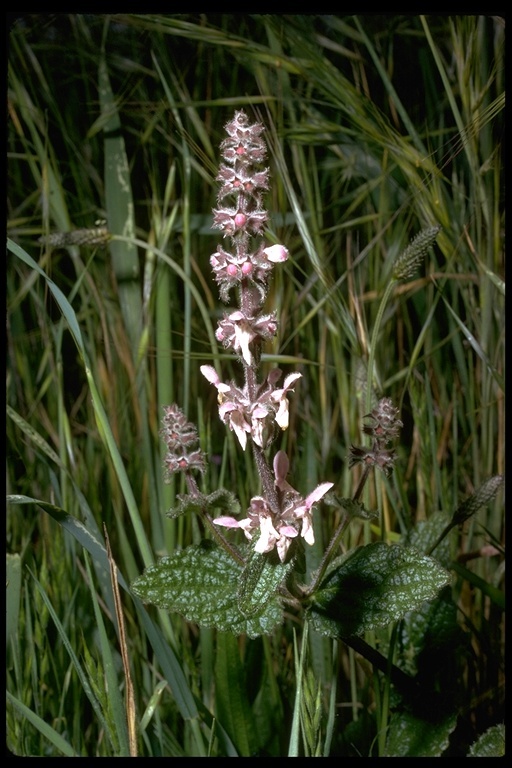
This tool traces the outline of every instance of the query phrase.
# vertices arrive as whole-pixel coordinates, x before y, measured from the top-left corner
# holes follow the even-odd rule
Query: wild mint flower
[[[248,345],[255,339],[269,339],[276,335],[277,329],[276,312],[266,315],[260,315],[256,317],[247,317],[242,311],[238,310],[228,315],[225,315],[223,320],[219,321],[216,336],[217,340],[221,341],[225,347],[231,347],[236,352],[241,352],[243,359],[248,365],[252,365],[252,356]]]
[[[225,129],[228,134],[228,138],[224,139],[220,146],[223,159],[230,164],[240,167],[262,162],[266,155],[266,145],[261,136],[265,128],[260,123],[250,124],[248,117],[243,110],[235,112],[234,118],[225,125]]]
[[[308,495],[302,504],[294,507],[294,513],[297,520],[302,520],[301,535],[309,545],[314,545],[314,534],[312,524],[312,512],[314,504],[318,502],[334,485],[332,482],[324,482],[316,487],[313,492]]]
[[[314,542],[314,535],[312,523],[313,506],[333,487],[333,483],[329,482],[320,484],[305,499],[285,481],[289,464],[285,451],[278,451],[274,459],[275,486],[280,490],[280,511],[272,510],[266,500],[260,496],[253,497],[247,512],[247,517],[241,520],[226,516],[215,519],[214,524],[230,528],[240,528],[250,541],[259,529],[259,535],[254,550],[261,553],[269,552],[276,547],[281,562],[285,561],[291,542],[299,535],[311,546]]]
[[[268,219],[268,215],[265,210],[257,209],[250,211],[245,211],[233,208],[219,208],[214,210],[213,226],[223,231],[224,237],[233,235],[240,230],[250,231],[254,234],[260,233],[264,225]]]
[[[390,398],[382,398],[374,409],[370,413],[363,417],[368,423],[363,426],[363,432],[368,435],[376,439],[381,443],[385,444],[398,437],[403,424],[398,417],[399,413],[399,409],[394,406]]]
[[[283,245],[279,244],[274,244],[274,245],[267,247],[263,249],[263,253],[270,262],[276,263],[280,263],[286,261],[289,255],[288,249],[286,249]]]
[[[349,453],[349,468],[360,462],[368,470],[375,466],[387,475],[391,474],[397,457],[396,451],[384,448],[390,441],[397,438],[403,425],[402,421],[398,417],[399,411],[389,398],[382,398],[371,412],[363,417],[366,422],[363,426],[363,432],[372,438],[371,448],[351,445]]]
[[[250,236],[257,236],[261,234],[268,219],[268,212],[262,207],[261,196],[269,187],[269,170],[256,167],[266,158],[266,145],[262,136],[264,129],[260,123],[251,123],[243,110],[236,112],[234,117],[225,127],[228,137],[220,144],[224,162],[220,166],[217,179],[221,184],[217,199],[218,207],[213,210],[213,226],[222,231],[224,238],[231,238],[233,245],[233,254],[219,246],[215,254],[209,258],[222,300],[227,302],[231,288],[252,283],[259,291],[259,304],[265,299],[267,281],[274,264],[286,260],[288,253],[284,246],[278,245],[266,247],[261,243],[251,250],[249,244]],[[225,205],[223,201],[228,197],[233,198],[231,205]]]
[[[160,434],[167,447],[167,452],[164,458],[165,481],[169,483],[172,473],[187,472],[191,470],[205,471],[205,460],[203,452],[199,448],[199,442],[196,428],[192,423],[187,421],[186,417],[177,404],[163,407],[164,414]]]
[[[262,244],[253,252],[249,252],[246,248],[242,248],[234,254],[230,253],[218,245],[216,252],[210,256],[210,264],[214,273],[214,277],[219,286],[221,299],[226,302],[229,300],[229,292],[232,288],[240,285],[243,281],[255,285],[259,292],[260,300],[265,299],[266,287],[270,274],[276,263],[281,263],[287,260],[289,254],[287,249],[279,244],[267,247]]]
[[[273,463],[276,487],[281,491],[282,516],[283,520],[302,521],[300,534],[309,545],[314,544],[314,534],[312,524],[312,507],[334,486],[332,482],[321,483],[304,500],[296,490],[287,482],[286,477],[288,473],[289,461],[285,452],[281,450],[276,453]]]
[[[241,191],[252,194],[259,190],[263,191],[268,189],[268,179],[269,173],[268,169],[254,173],[250,173],[247,168],[242,167],[238,171],[225,165],[221,165],[216,179],[222,183],[218,196],[219,201],[228,195],[233,194],[237,194]]]
[[[219,415],[223,422],[229,426],[235,433],[244,451],[246,449],[248,433],[260,448],[266,448],[273,438],[273,431],[270,425],[275,421],[283,431],[287,429],[289,404],[287,399],[287,395],[294,381],[303,375],[299,373],[289,374],[285,379],[283,388],[274,389],[274,383],[281,373],[278,369],[274,370],[254,400],[249,398],[246,388],[242,389],[233,384],[222,383],[215,369],[211,366],[203,365],[200,369],[205,378],[218,389]]]
[[[237,437],[244,451],[245,450],[247,441],[247,433],[251,433],[251,428],[250,417],[248,416],[251,403],[249,399],[244,392],[240,388],[233,384],[226,384],[221,381],[215,369],[212,366],[204,365],[199,368],[206,379],[218,389],[219,415],[222,421],[229,426],[231,430],[235,431]]]
[[[232,252],[220,244],[209,259],[222,301],[228,302],[231,289],[237,288],[238,308],[228,313],[219,321],[216,333],[217,340],[240,355],[244,363],[244,385],[240,387],[233,382],[225,384],[212,366],[201,365],[201,373],[218,390],[219,417],[236,435],[241,446],[245,451],[249,437],[260,449],[267,449],[279,429],[286,430],[289,424],[289,394],[302,374],[294,371],[285,377],[282,386],[277,386],[282,374],[278,369],[273,369],[262,384],[256,379],[261,343],[277,334],[277,312],[264,314],[261,309],[274,266],[287,260],[290,254],[283,244],[252,243],[252,236],[260,236],[269,216],[262,204],[262,194],[269,186],[269,170],[256,167],[266,158],[266,147],[263,137],[263,126],[258,123],[251,124],[242,110],[225,126],[228,136],[221,144],[223,161],[217,175],[220,187],[217,199],[218,205],[213,212],[213,225],[231,240]],[[238,520],[228,516],[219,517],[213,522],[219,526],[242,529],[249,540],[255,539],[254,550],[263,554],[276,549],[282,563],[286,559],[291,542],[300,535],[309,545],[314,542],[312,519],[313,507],[334,484],[323,483],[304,499],[286,480],[288,460],[284,451],[278,451],[274,465],[274,478],[264,455],[256,450],[255,455],[265,495],[252,497],[246,518]]]
[[[359,446],[351,445],[349,453],[349,461],[348,465],[351,469],[355,464],[360,463],[368,468],[375,467],[383,471],[386,475],[390,475],[397,457],[395,450],[385,450],[378,446],[368,448]]]

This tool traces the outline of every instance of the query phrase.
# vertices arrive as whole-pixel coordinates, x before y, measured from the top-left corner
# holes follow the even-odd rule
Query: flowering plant
[[[276,367],[261,378],[260,367],[263,344],[278,334],[277,312],[264,310],[273,269],[287,261],[290,253],[283,244],[266,242],[265,227],[268,217],[261,195],[269,189],[269,169],[261,167],[267,157],[263,125],[250,122],[245,111],[237,111],[226,126],[227,136],[221,144],[222,159],[217,178],[220,186],[212,223],[230,245],[219,246],[209,260],[222,302],[228,303],[234,294],[239,305],[225,312],[216,329],[216,339],[235,354],[243,369],[243,382],[225,381],[215,366],[206,364],[199,367],[207,382],[217,390],[218,415],[222,423],[234,433],[243,451],[251,448],[261,483],[243,514],[238,501],[231,492],[221,488],[205,496],[200,490],[195,475],[206,471],[207,459],[200,447],[196,428],[175,404],[165,408],[161,435],[167,446],[164,468],[167,478],[178,472],[185,475],[188,493],[178,497],[178,504],[168,515],[199,514],[210,536],[201,543],[171,554],[148,568],[131,586],[143,600],[180,613],[191,621],[248,636],[268,634],[284,619],[284,609],[299,611],[322,634],[346,639],[395,620],[424,601],[433,598],[448,581],[448,573],[438,562],[412,548],[375,542],[339,557],[340,540],[351,518],[373,516],[360,501],[362,489],[372,468],[391,474],[397,455],[389,444],[398,437],[402,424],[390,398],[381,398],[364,418],[363,434],[371,441],[369,446],[350,446],[349,467],[362,464],[362,475],[353,499],[339,499],[333,491],[334,481],[324,481],[305,494],[288,483],[290,461],[284,450],[274,447],[280,433],[289,427],[289,398],[303,375],[295,370],[285,375]],[[320,503],[336,508],[341,518],[310,585],[300,583],[303,546],[315,543],[315,520]],[[394,279],[405,279],[437,233],[437,227],[423,233],[417,246],[401,254]],[[350,592],[350,611],[344,610],[344,599]]]

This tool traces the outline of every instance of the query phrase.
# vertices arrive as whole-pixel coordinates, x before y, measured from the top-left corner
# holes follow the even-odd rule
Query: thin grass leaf
[[[43,737],[56,747],[64,756],[71,757],[81,757],[66,740],[54,729],[28,707],[20,701],[8,691],[6,691],[7,701],[11,703],[19,712],[24,717],[40,732]]]
[[[68,635],[65,630],[51,603],[44,588],[34,574],[31,573],[32,578],[44,602],[55,625],[61,640],[68,653],[74,668],[77,674],[84,693],[86,695],[101,726],[115,751],[116,739],[112,732],[108,721],[95,694],[89,678],[79,661],[78,657],[70,642]]]
[[[165,689],[168,684],[166,680],[161,680],[156,686],[149,700],[145,711],[140,720],[138,731],[141,735],[147,730],[148,726],[156,711]]]
[[[426,155],[427,151],[417,132],[415,127],[408,115],[388,75],[383,66],[382,62],[364,29],[358,17],[354,16],[354,21],[360,35],[369,52],[373,62],[383,82],[387,92],[403,122],[405,128],[419,152]]]
[[[21,576],[21,560],[19,554],[11,554],[7,553],[6,558],[6,640],[7,646],[17,636],[18,630],[18,623],[20,610],[21,596],[21,587],[22,583]]]
[[[216,683],[216,713],[219,721],[230,735],[240,757],[248,757],[254,754],[257,749],[258,743],[257,733],[255,733],[251,706],[247,693],[246,679],[243,662],[240,658],[240,652],[238,640],[232,633],[221,632],[217,634],[216,645],[215,673]]]
[[[300,754],[300,716],[302,705],[302,682],[305,671],[307,648],[307,642],[309,627],[309,623],[305,620],[302,636],[300,652],[298,646],[297,637],[295,631],[293,636],[294,640],[294,653],[296,684],[296,690],[293,711],[293,717],[290,735],[288,751],[288,757],[298,757]]]
[[[441,297],[446,308],[454,320],[466,339],[477,355],[483,363],[486,369],[503,392],[505,385],[503,377],[497,368],[491,362],[474,335],[468,328],[455,311],[447,300],[441,290]]]
[[[97,427],[110,455],[124,495],[136,535],[136,539],[146,566],[154,560],[142,523],[131,485],[109,424],[99,392],[92,374],[87,352],[74,310],[60,289],[28,255],[18,246],[9,240],[8,247],[15,255],[43,277],[54,296],[65,319],[70,329],[85,367],[85,371],[91,391],[92,399],[95,410]]]
[[[104,50],[102,50],[98,72],[100,107],[105,120],[104,129],[105,177],[105,200],[109,232],[114,235],[122,235],[128,239],[123,241],[113,238],[109,244],[113,269],[117,284],[120,305],[128,335],[131,342],[133,359],[137,359],[141,332],[142,316],[142,301],[140,281],[138,253],[132,239],[135,235],[134,206],[129,169],[121,123],[116,103],[111,89]]]
[[[190,719],[198,717],[198,708],[181,667],[169,645],[165,640],[161,631],[152,621],[138,599],[132,596],[138,611],[138,615],[153,648],[163,673],[168,680],[181,712],[184,718]],[[106,547],[86,530],[82,523],[71,516],[64,510],[47,502],[20,495],[9,495],[6,501],[10,504],[36,504],[49,514],[83,546],[93,558],[93,562],[98,563],[107,573],[109,569]],[[129,588],[123,576],[118,572],[117,576],[120,585],[129,593]]]
[[[90,591],[99,639],[100,646],[108,700],[109,716],[113,721],[119,747],[117,756],[132,756],[128,741],[126,712],[120,692],[120,687],[113,655],[113,649],[109,641],[94,586],[89,559],[86,557],[86,566],[89,577]]]

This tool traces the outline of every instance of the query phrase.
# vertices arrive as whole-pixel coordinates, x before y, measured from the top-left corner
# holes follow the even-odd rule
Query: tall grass
[[[179,480],[164,484],[159,433],[162,406],[176,401],[198,428],[210,462],[202,487],[208,493],[222,485],[236,493],[243,507],[257,490],[257,472],[218,419],[214,392],[197,373],[204,362],[239,374],[214,337],[220,307],[208,262],[219,239],[210,228],[222,127],[240,107],[265,124],[272,178],[270,238],[286,244],[292,256],[271,284],[269,300],[278,310],[281,330],[263,361],[303,373],[282,444],[290,457],[295,487],[303,492],[330,478],[341,496],[350,497],[357,479],[346,461],[351,443],[360,441],[362,416],[375,395],[391,397],[400,407],[404,428],[393,480],[378,479],[368,490],[368,504],[381,510],[377,523],[354,522],[345,534],[344,550],[375,539],[404,541],[418,523],[448,516],[489,477],[504,474],[504,20],[487,16],[143,14],[106,15],[25,14],[11,24],[8,55],[7,456],[7,743],[14,754],[40,756],[189,756],[319,754],[371,756],[414,754],[393,739],[391,680],[350,647],[313,633],[299,639],[290,621],[270,637],[236,639],[141,605],[127,587],[156,558],[199,541],[204,534],[195,519],[164,517],[182,488]],[[456,624],[453,637],[440,639],[435,669],[439,689],[453,704],[447,738],[428,754],[465,756],[479,736],[504,719],[504,506],[501,492],[450,537]],[[378,314],[395,259],[417,232],[436,224],[443,228],[422,269],[411,280],[394,286],[374,338]],[[102,244],[52,246],[51,233],[93,227],[104,218],[113,238]],[[413,671],[415,647],[398,648],[405,636],[394,626],[367,641]],[[337,523],[334,512],[316,520],[316,541],[305,566],[313,573]],[[295,693],[298,680],[309,708],[298,731]],[[117,601],[112,584],[107,535],[122,591]],[[447,647],[458,654],[456,669],[448,664]]]

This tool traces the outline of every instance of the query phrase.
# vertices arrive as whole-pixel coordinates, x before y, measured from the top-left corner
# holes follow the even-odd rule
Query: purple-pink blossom
[[[312,517],[314,507],[333,486],[333,482],[326,482],[319,485],[304,499],[286,480],[289,462],[285,451],[278,451],[274,459],[275,486],[280,490],[280,510],[272,510],[266,500],[259,496],[252,498],[246,517],[239,521],[232,517],[225,516],[217,518],[213,521],[216,525],[232,528],[241,528],[248,539],[252,540],[255,534],[259,529],[259,535],[254,550],[261,553],[269,552],[276,547],[281,562],[285,561],[291,542],[299,535],[311,546],[314,542],[314,535]]]

